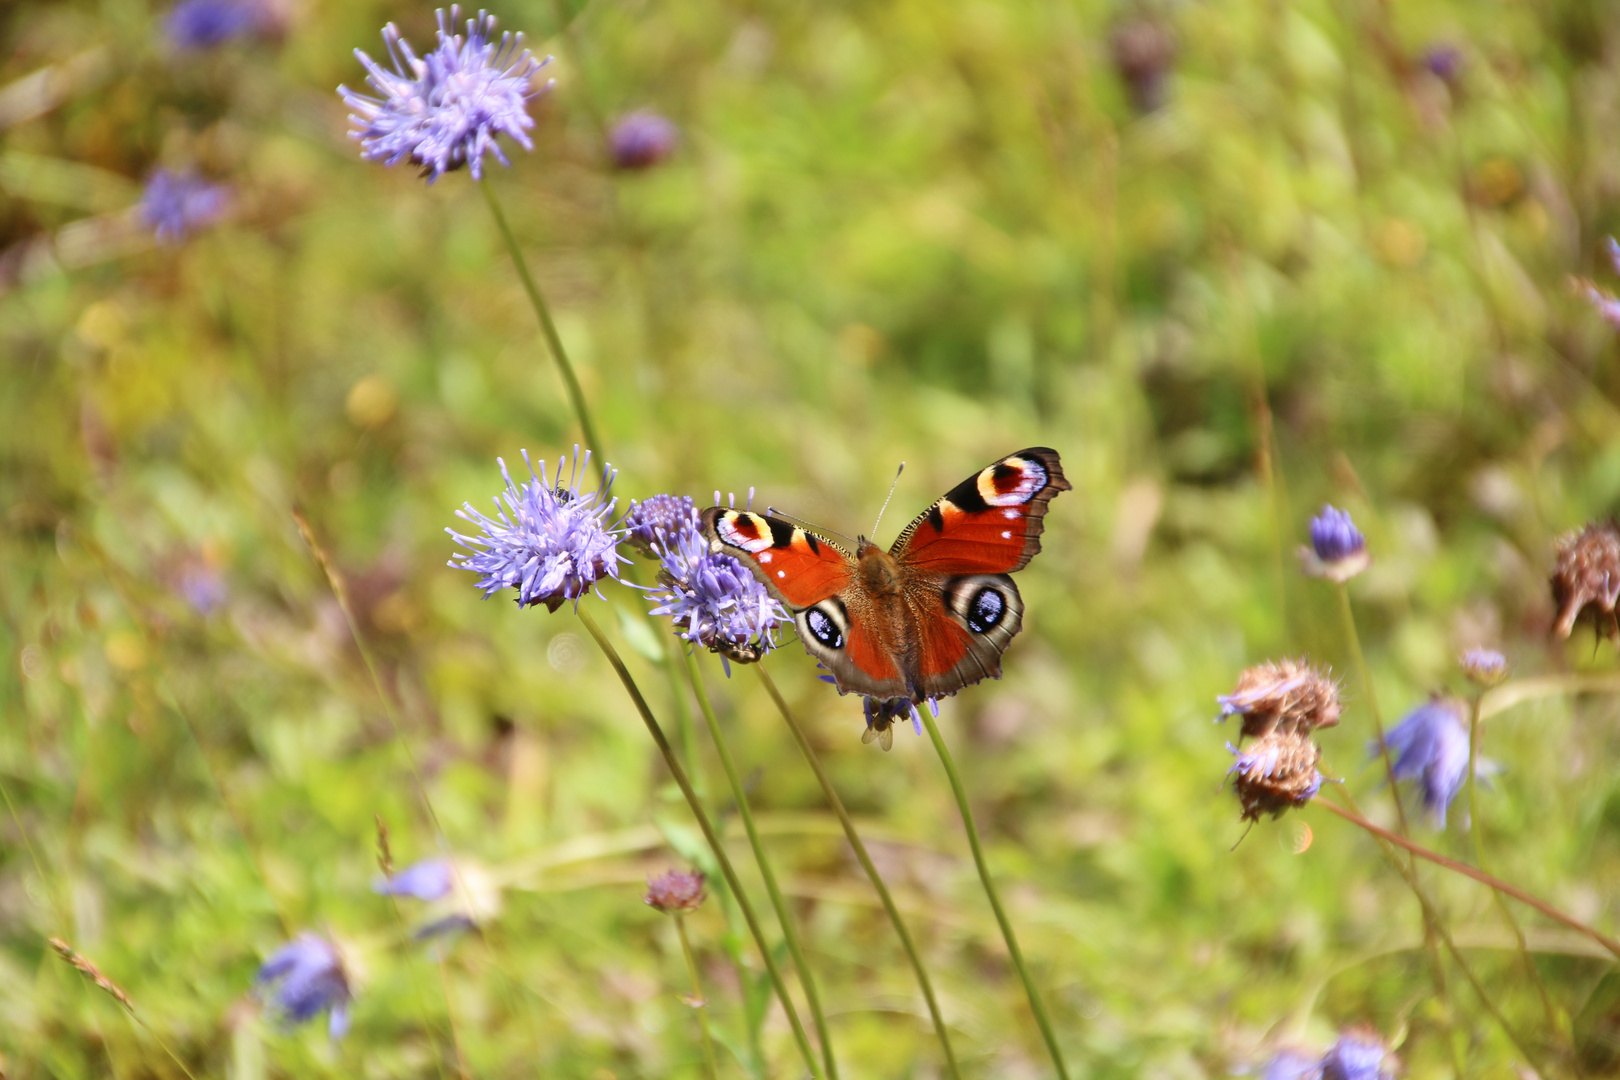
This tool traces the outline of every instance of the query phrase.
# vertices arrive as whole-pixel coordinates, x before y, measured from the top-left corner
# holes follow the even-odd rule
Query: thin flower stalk
[[[398,944],[405,954],[408,973],[421,1015],[424,1030],[433,1038],[436,1034],[430,1020],[426,996],[418,976],[416,961],[410,950],[410,933],[399,903],[399,894],[391,888],[376,890],[387,898],[399,933]],[[389,840],[389,831],[381,815],[375,814],[378,866],[386,881],[394,878],[394,869]],[[453,1014],[450,1010],[449,986],[447,979],[443,986],[452,1040],[462,1075],[468,1075]],[[435,1067],[440,1080],[444,1080],[445,1073],[442,1055],[435,1046],[433,1055]]]
[[[946,774],[959,809],[974,861],[985,892],[998,923],[1012,961],[1019,974],[1031,1008],[1060,1080],[1068,1080],[1069,1074],[1042,999],[1029,972],[1012,926],[1003,908],[985,857],[966,792],[947,746],[941,735],[931,709],[918,710]]]
[[[960,1080],[959,1069],[937,998],[916,946],[886,885],[858,833],[852,819],[833,786],[811,744],[764,665],[756,665],[756,671],[821,785],[825,796],[842,826],[852,849],[878,895],[916,976],[944,1055],[949,1075]]]
[[[707,1016],[707,1002],[704,996],[694,953],[690,943],[683,915],[677,911],[673,916],[692,986],[692,1006],[697,1015],[706,1065],[706,1073],[710,1080],[718,1080],[718,1068]]]
[[[576,419],[580,426],[584,444],[601,455],[606,455],[606,449],[590,416],[582,388],[551,315],[508,221],[492,184],[480,181],[478,185],[483,192],[498,229],[541,327],[542,333],[565,386]]]
[[[778,919],[789,953],[798,972],[817,1032],[829,1078],[835,1080],[839,1076],[830,1036],[816,983],[802,950],[792,916],[782,894],[758,833],[743,784],[708,696],[695,657],[688,650],[687,673],[711,738],[715,746],[767,892]]]
[[[740,880],[709,817],[666,736],[620,656],[585,607],[579,607],[576,614],[619,678],[693,813],[755,941],[775,991],[791,1026],[795,1041],[806,1068],[812,1077],[818,1074],[819,1067],[804,1028],[756,915],[741,886]]]
[[[102,973],[95,964],[75,951],[68,943],[59,938],[51,937],[47,942],[64,961],[77,970],[87,979],[122,1006],[128,1019],[144,1030],[175,1063],[189,1080],[197,1080],[184,1062],[177,1054],[137,1012],[133,1002],[125,991]]]

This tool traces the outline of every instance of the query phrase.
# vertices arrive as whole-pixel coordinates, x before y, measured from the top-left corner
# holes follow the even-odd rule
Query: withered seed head
[[[1233,693],[1216,698],[1222,707],[1220,719],[1237,713],[1243,717],[1242,736],[1259,739],[1275,731],[1297,732],[1306,735],[1318,728],[1331,727],[1339,723],[1340,707],[1337,684],[1326,670],[1318,670],[1303,657],[1264,663],[1244,670]]]
[[[51,937],[47,941],[62,958],[95,983],[96,986],[111,996],[133,1014],[134,1010],[133,1003],[126,993],[103,974],[99,970],[93,962],[79,954],[61,938]]]
[[[1554,631],[1556,638],[1567,639],[1578,621],[1590,621],[1600,636],[1613,636],[1620,632],[1615,608],[1620,598],[1620,526],[1611,521],[1590,523],[1580,530],[1561,537],[1555,542],[1556,565],[1550,581],[1554,601],[1559,612]]]
[[[1242,808],[1242,820],[1257,821],[1264,814],[1278,816],[1288,809],[1306,804],[1317,794],[1323,779],[1316,767],[1321,751],[1305,731],[1279,728],[1259,739],[1243,751],[1229,745],[1237,760],[1229,771]]]

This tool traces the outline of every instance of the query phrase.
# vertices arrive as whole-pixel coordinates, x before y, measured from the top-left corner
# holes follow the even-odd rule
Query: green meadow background
[[[1304,653],[1344,678],[1344,722],[1323,734],[1324,768],[1385,823],[1395,809],[1366,753],[1375,701],[1390,722],[1438,689],[1461,690],[1459,650],[1492,644],[1541,689],[1488,721],[1483,753],[1501,763],[1477,820],[1495,872],[1612,934],[1620,917],[1620,697],[1572,691],[1571,674],[1615,671],[1613,642],[1549,643],[1552,539],[1620,502],[1620,382],[1615,337],[1569,279],[1620,289],[1601,244],[1620,224],[1620,7],[1607,3],[1200,0],[1175,3],[714,0],[501,0],[501,26],[525,32],[558,84],[534,105],[536,149],[489,171],[580,372],[622,499],[734,491],[848,535],[869,530],[898,463],[907,462],[879,540],[975,469],[1029,444],[1056,447],[1075,488],[1052,503],[1042,553],[1018,579],[1030,611],[1003,677],[944,702],[942,713],[1010,910],[1076,1075],[1194,1080],[1258,1068],[1282,1044],[1321,1050],[1345,1025],[1373,1025],[1417,1078],[1453,1076],[1452,1036],[1470,1076],[1526,1077],[1524,1058],[1450,963],[1451,1004],[1436,999],[1417,904],[1367,835],[1312,807],[1244,832],[1215,701],[1249,664]],[[646,874],[707,859],[693,822],[614,675],[574,616],[480,599],[443,529],[501,487],[495,458],[570,456],[580,433],[482,196],[464,171],[435,182],[359,160],[335,86],[357,86],[388,19],[422,50],[433,43],[429,6],[289,0],[280,37],[179,54],[163,40],[164,7],[128,0],[34,0],[0,8],[0,791],[0,1075],[180,1078],[160,1039],[199,1077],[699,1077],[703,1066],[674,924],[641,903]],[[812,734],[923,947],[967,1077],[1021,1080],[1053,1074],[983,894],[938,759],[906,726],[885,755],[789,634],[766,663]],[[913,978],[867,883],[753,671],[703,668],[818,976],[844,1076],[923,1079],[945,1075]],[[1539,971],[1569,1030],[1553,1030],[1487,891],[1428,866],[1420,872],[1497,1009],[1555,1077],[1620,1074],[1620,989],[1611,955],[1521,908]],[[798,1077],[800,1064],[751,942],[716,884],[690,923],[727,1077]],[[728,827],[743,880],[768,914],[713,752],[637,591],[613,585],[589,600]],[[357,995],[348,1038],[278,1024],[249,993],[262,959],[302,929],[342,944]],[[483,933],[423,946],[400,940],[429,910],[372,894],[378,816],[400,865],[448,849],[483,881]],[[1329,500],[1365,530],[1374,564],[1350,586],[1373,683],[1356,677],[1330,585],[1301,577],[1294,549]],[[155,245],[130,214],[151,169],[192,165],[235,190],[229,219],[179,245]],[[613,170],[603,131],[638,107],[679,124],[678,152],[645,173]],[[1161,107],[1133,95],[1119,56],[1142,27],[1163,36]],[[296,506],[344,577],[376,680],[294,519]],[[128,993],[145,1028],[50,952],[61,936]],[[1443,833],[1415,818],[1417,839],[1459,859],[1473,855],[1461,804]],[[1450,80],[1424,65],[1436,47],[1456,50]]]

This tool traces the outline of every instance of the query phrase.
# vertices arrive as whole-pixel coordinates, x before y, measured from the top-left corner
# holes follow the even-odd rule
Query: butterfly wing
[[[1021,628],[1024,604],[1009,574],[1025,566],[1038,551],[1047,505],[1056,494],[1072,487],[1064,476],[1057,451],[1038,446],[1007,456],[963,481],[925,511],[904,530],[891,549],[906,578],[907,605],[913,625],[912,683],[919,698],[945,696],[988,677],[1000,677],[1000,657]]]
[[[701,521],[712,542],[747,566],[770,591],[793,611],[798,633],[807,650],[833,673],[841,692],[853,692],[888,698],[907,694],[906,684],[892,651],[880,637],[880,624],[865,593],[856,586],[856,558],[839,546],[779,517],[715,506],[703,512]]]

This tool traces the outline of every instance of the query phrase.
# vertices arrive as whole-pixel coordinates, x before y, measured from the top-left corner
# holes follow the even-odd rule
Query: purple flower
[[[1381,1068],[1386,1049],[1381,1039],[1373,1031],[1360,1029],[1344,1032],[1339,1039],[1324,1055],[1321,1061],[1321,1080],[1383,1080],[1388,1075]]]
[[[1460,48],[1451,43],[1441,43],[1430,46],[1422,56],[1422,66],[1440,80],[1448,84],[1455,84],[1459,78],[1465,65],[1465,56]]]
[[[1265,1067],[1261,1075],[1261,1080],[1316,1080],[1321,1071],[1321,1063],[1319,1059],[1296,1050],[1286,1049],[1275,1054]]]
[[[352,997],[341,960],[334,945],[324,937],[311,933],[305,933],[275,952],[258,971],[255,983],[270,991],[272,1005],[286,1023],[294,1025],[310,1020],[323,1010],[330,1010],[328,1027],[330,1038],[341,1039],[349,1027],[348,1007]]]
[[[454,5],[448,13],[438,10],[437,47],[420,59],[391,22],[382,33],[394,70],[388,71],[359,49],[354,52],[367,71],[367,82],[381,97],[370,97],[341,86],[337,90],[351,110],[351,136],[361,142],[363,159],[393,165],[407,160],[420,166],[428,182],[465,165],[475,179],[481,179],[483,157],[488,152],[504,165],[511,165],[496,140],[503,133],[529,151],[534,147],[528,132],[535,124],[526,111],[527,101],[551,88],[551,81],[536,91],[531,77],[551,60],[536,61],[528,49],[521,49],[523,36],[504,33],[495,41],[496,18],[482,11],[476,19],[468,19],[466,37],[451,32],[461,10]]]
[[[670,617],[680,637],[720,653],[724,658],[742,663],[755,662],[775,645],[773,632],[790,618],[784,608],[739,560],[725,553],[711,551],[708,538],[699,531],[689,530],[663,536],[652,546],[661,566],[658,582],[649,590],[648,599],[656,604],[650,614]]]
[[[157,241],[165,243],[179,243],[189,231],[212,223],[222,216],[228,206],[229,192],[227,188],[207,183],[189,171],[178,173],[159,168],[149,177],[138,211],[143,222],[154,231]]]
[[[467,536],[447,528],[449,535],[470,552],[454,556],[448,565],[478,573],[485,598],[510,586],[519,589],[519,606],[545,605],[553,612],[567,600],[577,600],[604,576],[617,580],[619,563],[628,562],[616,549],[621,534],[603,525],[617,501],[608,497],[616,471],[605,466],[599,490],[585,495],[578,490],[578,473],[589,464],[589,451],[577,464],[566,485],[561,480],[568,459],[559,461],[555,488],[547,477],[544,460],[537,475],[525,449],[523,456],[532,479],[520,486],[511,478],[503,459],[497,459],[507,490],[495,500],[498,515],[493,519],[466,504],[455,514],[480,530],[477,536]]]
[[[1300,548],[1300,555],[1306,574],[1342,583],[1362,572],[1369,563],[1364,537],[1353,523],[1349,513],[1324,504],[1321,514],[1310,522],[1311,548]]]
[[[393,896],[410,896],[423,901],[435,901],[449,895],[454,885],[454,873],[450,860],[443,858],[432,858],[415,863],[390,877],[380,879],[374,883],[373,890],[379,894]]]
[[[1465,675],[1472,681],[1481,686],[1489,687],[1499,683],[1506,677],[1507,666],[1505,657],[1499,651],[1482,648],[1473,648],[1466,651],[1459,659],[1459,663]]]
[[[648,887],[644,899],[645,903],[666,914],[678,914],[696,910],[706,898],[704,874],[698,871],[671,870],[648,878]]]
[[[694,502],[690,497],[667,494],[657,494],[645,500],[634,502],[621,524],[627,531],[627,541],[637,548],[654,555],[653,545],[660,541],[660,533],[666,538],[674,538],[683,533],[698,532],[702,527]]]
[[[255,0],[183,0],[171,10],[165,24],[165,31],[171,43],[179,50],[202,50],[216,47],[230,40],[256,31],[262,25],[263,13]]]
[[[679,140],[678,130],[672,122],[663,116],[647,111],[635,111],[621,118],[611,130],[608,139],[613,165],[622,170],[643,170],[661,163],[673,153]]]
[[[1463,703],[1452,698],[1434,698],[1414,710],[1387,733],[1386,742],[1391,753],[1397,755],[1393,765],[1395,780],[1411,780],[1438,827],[1444,828],[1448,807],[1463,787],[1468,771],[1470,740]],[[1479,771],[1495,770],[1494,764],[1480,760]],[[1375,739],[1370,752],[1378,754],[1378,745]]]

